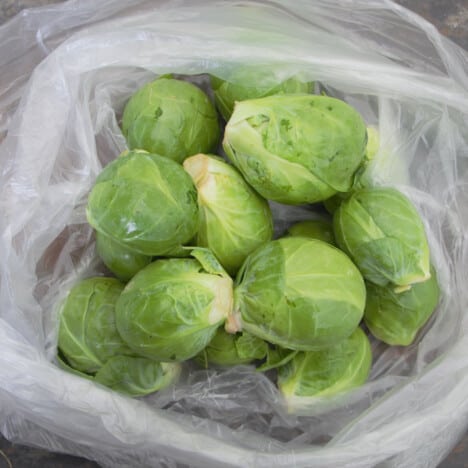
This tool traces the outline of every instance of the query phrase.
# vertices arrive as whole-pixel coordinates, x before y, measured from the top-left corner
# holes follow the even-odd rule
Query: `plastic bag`
[[[227,1],[72,0],[67,3],[26,12],[0,28],[0,136],[1,237],[0,330],[0,428],[9,440],[93,458],[104,466],[237,466],[242,467],[437,466],[468,426],[468,274],[468,56],[463,50],[439,35],[429,23],[388,0],[365,0]],[[356,106],[369,124],[377,124],[383,140],[373,178],[400,188],[411,198],[424,218],[443,293],[440,306],[415,343],[404,350],[373,342],[374,361],[370,382],[350,394],[311,406],[299,417],[287,413],[271,380],[246,365],[231,369],[202,371],[187,367],[181,382],[171,389],[140,399],[130,399],[58,369],[54,362],[57,334],[57,304],[77,279],[100,271],[94,252],[94,239],[84,214],[87,194],[100,169],[126,147],[117,122],[125,101],[138,86],[159,74],[170,72],[195,76],[202,85],[207,72],[229,79],[231,68],[243,64],[269,64],[281,78],[297,73],[321,83],[326,91]],[[279,227],[308,214],[306,209],[275,206],[275,214]]]

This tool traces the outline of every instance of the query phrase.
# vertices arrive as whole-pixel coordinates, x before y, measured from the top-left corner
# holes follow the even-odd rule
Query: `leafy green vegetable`
[[[116,310],[117,326],[122,337],[137,354],[158,361],[182,361],[193,357],[205,348],[214,336],[218,327],[223,324],[232,307],[232,281],[227,274],[211,274],[195,257],[185,259],[162,259],[154,262],[143,269],[128,283],[117,302]]]
[[[284,204],[300,204],[317,202],[327,199],[337,192],[347,192],[354,182],[354,174],[362,162],[366,146],[366,126],[358,112],[343,101],[325,96],[299,95],[277,95],[238,103],[226,127],[223,145],[227,155],[253,188],[264,197]]]
[[[431,267],[431,278],[421,283],[414,284],[409,290],[398,293],[392,287],[375,285],[367,282],[367,299],[364,318],[366,325],[374,336],[387,344],[407,346],[413,342],[416,334],[428,320],[438,304],[440,292],[435,270]]]
[[[96,250],[99,256],[110,271],[115,274],[118,279],[124,282],[128,281],[140,270],[152,261],[152,257],[135,252],[127,248],[116,242],[111,238],[97,231],[96,236]]]
[[[137,151],[132,151],[108,164],[97,178],[88,199],[87,214],[88,221],[98,232],[109,237],[125,249],[129,249],[147,256],[157,256],[170,255],[194,237],[198,228],[198,216],[197,193],[190,177],[180,165],[169,159],[158,155]]]
[[[70,291],[60,310],[60,320],[58,340],[58,347],[69,365],[76,370],[89,374],[95,373],[100,368],[112,357],[121,354],[130,354],[130,350],[118,333],[115,321],[115,304],[125,286],[114,278],[94,277],[82,281],[75,285]]]
[[[211,83],[214,93],[216,106],[223,117],[227,121],[231,116],[236,102],[251,99],[255,99],[278,94],[310,93],[312,89],[313,83],[303,82],[298,77],[294,77],[281,81],[271,68],[259,67],[260,66],[250,67],[243,66],[235,69],[227,81],[215,76],[211,76]]]
[[[245,181],[239,172],[220,158],[210,155],[198,154],[185,160],[184,165],[185,170],[190,174],[197,188],[200,219],[199,228],[195,244],[210,248],[223,266],[231,274],[235,274],[249,253],[262,244],[272,239],[273,231],[273,223],[272,216],[268,203],[255,192]]]
[[[127,140],[130,149],[141,149],[170,158],[180,163],[188,156],[202,152],[211,152],[215,147],[219,138],[219,126],[215,109],[204,92],[194,85],[180,80],[168,78],[160,78],[145,85],[132,96],[125,107],[122,119],[122,131]]]
[[[361,385],[367,380],[371,366],[372,358],[370,343],[367,337],[361,329],[357,328],[351,336],[335,345],[318,351],[299,352],[285,365],[278,368],[278,386],[290,409],[298,409],[320,397],[329,397],[344,392]]]
[[[358,325],[363,315],[365,302],[365,285],[360,273],[350,259],[341,251],[323,241],[298,237],[287,237],[270,242],[259,248],[249,256],[237,276],[234,297],[235,305],[233,314],[229,318],[225,329],[230,332],[242,329],[269,342],[288,349],[301,350],[311,350],[334,344],[348,337]]]
[[[287,233],[288,235],[298,237],[304,237],[321,240],[330,244],[334,245],[335,243],[334,235],[333,230],[333,226],[331,222],[323,220],[308,220],[304,221],[298,222],[288,228]]]
[[[247,364],[255,360],[264,358],[267,352],[268,346],[264,341],[246,332],[242,332],[234,335],[227,333],[222,326],[217,331],[213,338],[205,349],[198,355],[196,360],[206,368],[210,365],[231,366],[241,364]]]
[[[161,363],[146,358],[127,356],[117,356],[108,360],[104,366],[96,373],[94,380],[99,383],[116,391],[131,396],[143,396],[160,390],[174,383],[180,373],[180,363]]]
[[[350,198],[343,202],[335,213],[334,218],[334,230],[337,243],[343,251],[349,254],[367,280],[375,284],[384,286],[390,283],[397,286],[399,290],[407,289],[412,284],[425,281],[430,278],[430,266],[429,249],[422,220],[414,207],[408,199],[398,191],[392,188],[374,188],[359,190],[353,193]]]
[[[120,355],[112,357],[105,362],[95,374],[88,374],[79,371],[70,366],[59,353],[57,359],[60,367],[64,370],[83,378],[97,382],[118,392],[131,396],[143,396],[162,389],[175,382],[179,375],[180,371],[180,363],[161,363],[145,358],[132,356]]]

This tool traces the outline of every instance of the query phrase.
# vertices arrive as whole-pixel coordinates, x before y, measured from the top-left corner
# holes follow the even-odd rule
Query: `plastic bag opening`
[[[372,466],[385,461],[388,466],[427,466],[440,460],[464,428],[468,409],[465,389],[468,380],[466,303],[467,225],[468,90],[466,53],[441,37],[426,22],[387,1],[298,2],[288,7],[274,1],[146,2],[103,1],[98,5],[74,1],[30,14],[33,29],[38,24],[42,34],[26,35],[23,56],[39,63],[35,69],[26,70],[17,62],[1,67],[0,83],[13,79],[11,87],[0,95],[0,130],[6,135],[1,144],[2,244],[0,333],[3,345],[0,387],[4,434],[12,439],[94,458],[106,466],[150,466],[183,463],[199,466],[340,466]],[[377,125],[381,136],[380,183],[396,186],[409,196],[423,216],[443,294],[437,311],[410,348],[391,348],[373,341],[374,362],[370,382],[348,395],[312,406],[301,417],[287,414],[270,379],[247,366],[226,370],[199,371],[188,366],[178,386],[143,399],[131,400],[59,370],[53,363],[57,334],[57,305],[77,278],[103,273],[94,253],[94,238],[84,215],[87,194],[101,168],[126,148],[119,126],[119,114],[131,93],[156,75],[171,72],[196,78],[197,84],[206,85],[207,72],[227,79],[238,64],[268,64],[283,79],[299,72],[306,80],[317,81],[329,94],[345,99],[361,112],[368,124]],[[277,224],[283,226],[304,216],[306,209],[274,206]],[[0,64],[15,59],[0,47]],[[0,38],[9,35],[13,22],[0,28]],[[445,429],[430,449],[425,443]],[[62,42],[68,27],[74,33]]]

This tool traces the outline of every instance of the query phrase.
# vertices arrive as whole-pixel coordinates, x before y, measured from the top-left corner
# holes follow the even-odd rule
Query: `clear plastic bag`
[[[2,433],[10,440],[89,457],[108,467],[146,466],[267,467],[437,466],[468,426],[468,273],[468,55],[439,34],[428,22],[387,0],[208,1],[70,0],[66,4],[28,11],[0,28],[0,168],[1,205],[0,362],[0,417]],[[443,292],[439,308],[414,344],[404,349],[373,343],[374,361],[370,382],[350,394],[310,406],[301,416],[288,414],[270,378],[245,365],[227,370],[198,370],[187,366],[182,379],[175,387],[141,399],[130,399],[58,369],[54,362],[57,334],[57,304],[76,279],[99,272],[91,229],[87,226],[84,210],[87,194],[101,168],[126,147],[117,122],[126,99],[139,85],[165,72],[199,76],[209,72],[228,79],[236,64],[269,64],[281,78],[300,73],[358,108],[368,123],[378,125],[382,140],[374,176],[377,182],[397,186],[409,196],[423,215]],[[309,213],[306,209],[275,206],[275,215],[280,227]]]

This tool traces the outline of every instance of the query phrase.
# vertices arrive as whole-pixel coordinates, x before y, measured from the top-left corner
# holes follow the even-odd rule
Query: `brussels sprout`
[[[120,354],[130,354],[130,350],[118,333],[115,322],[115,304],[123,289],[124,285],[114,278],[94,277],[82,281],[72,288],[61,308],[58,342],[59,349],[70,366],[79,371],[90,374],[96,372],[110,358]]]
[[[57,358],[59,365],[63,370],[89,380],[95,381],[116,391],[132,396],[142,396],[159,390],[168,386],[176,380],[180,372],[180,363],[159,363],[146,358],[120,355],[111,358],[105,362],[95,375],[86,374],[77,370],[72,367],[61,357],[59,352]]]
[[[99,232],[96,232],[96,250],[99,256],[110,271],[116,275],[116,277],[122,281],[126,282],[132,278],[137,272],[152,261],[152,257],[135,252],[127,248],[116,242],[109,237]]]
[[[236,101],[242,101],[280,94],[311,93],[313,83],[303,82],[294,76],[281,82],[271,68],[247,67],[243,66],[236,69],[230,77],[231,82],[224,80],[215,76],[211,76],[211,84],[214,91],[215,101],[216,106],[223,117],[227,121],[231,116]]]
[[[96,373],[94,380],[99,383],[116,391],[131,396],[143,396],[160,390],[174,383],[180,373],[180,363],[160,363],[141,357],[121,356],[117,356],[107,361],[105,365]]]
[[[268,346],[266,342],[246,332],[242,332],[234,335],[227,333],[222,326],[217,331],[213,338],[208,345],[196,358],[197,362],[206,368],[211,364],[222,366],[230,366],[242,364],[247,364],[255,360],[264,358],[267,354]]]
[[[329,397],[349,390],[365,383],[369,375],[372,359],[371,347],[368,338],[361,329],[357,328],[350,337],[331,347],[316,351],[299,352],[285,366],[278,368],[278,387],[285,398],[290,409],[296,409],[309,403],[320,397]]]
[[[226,328],[229,333],[241,329],[272,343],[288,349],[301,350],[312,350],[331,345],[349,336],[358,325],[363,315],[365,302],[365,285],[360,273],[350,259],[341,251],[323,241],[298,237],[287,237],[266,243],[249,256],[237,275],[234,297],[234,313],[229,317]]]
[[[198,230],[198,210],[196,189],[190,177],[181,166],[168,158],[144,152],[132,151],[107,165],[97,178],[88,200],[87,217],[90,224],[99,232],[111,238],[123,247],[148,256],[160,256],[172,254],[175,250],[192,239]]]
[[[142,149],[168,157],[180,163],[188,156],[202,152],[211,152],[216,146],[220,133],[216,110],[209,100],[206,94],[193,84],[179,80],[167,78],[161,78],[145,85],[132,96],[125,107],[122,120],[122,130],[130,149]]]
[[[383,286],[391,283],[397,286],[400,291],[412,284],[425,281],[430,278],[430,266],[429,249],[425,233],[424,226],[418,213],[411,203],[403,194],[392,188],[374,188],[359,190],[353,193],[350,198],[342,203],[334,216],[334,229],[336,241],[340,248],[350,255],[366,279],[375,284]]]
[[[223,324],[232,307],[232,281],[225,272],[216,273],[212,266],[217,263],[214,257],[209,260],[198,254],[196,258],[174,259],[163,259],[155,261],[137,273],[124,289],[116,305],[116,319],[118,329],[122,337],[137,354],[158,361],[181,361],[193,357],[205,348],[214,336],[218,327]]]
[[[300,204],[317,202],[327,199],[337,192],[346,192],[351,188],[355,173],[363,160],[366,143],[366,126],[358,112],[343,101],[326,96],[304,95],[277,95],[259,99],[238,102],[226,127],[223,145],[227,155],[257,192],[268,199],[287,204]]]
[[[331,222],[323,220],[307,220],[296,223],[288,228],[287,233],[288,235],[298,237],[304,237],[321,240],[330,244],[334,245],[335,241],[333,231],[333,226]]]
[[[235,274],[249,253],[262,244],[272,239],[273,232],[273,223],[272,216],[268,203],[255,192],[245,181],[238,171],[218,157],[200,154],[187,159],[184,163],[184,168],[191,176],[197,188],[200,219],[198,233],[196,239],[196,245],[209,247],[229,274]]]
[[[431,278],[424,282],[415,284],[409,290],[399,293],[395,292],[393,288],[386,286],[378,286],[367,282],[367,299],[364,318],[366,325],[374,336],[380,340],[390,345],[399,345],[406,346],[412,343],[417,333],[427,321],[437,306],[440,292],[435,270],[431,267]]]

